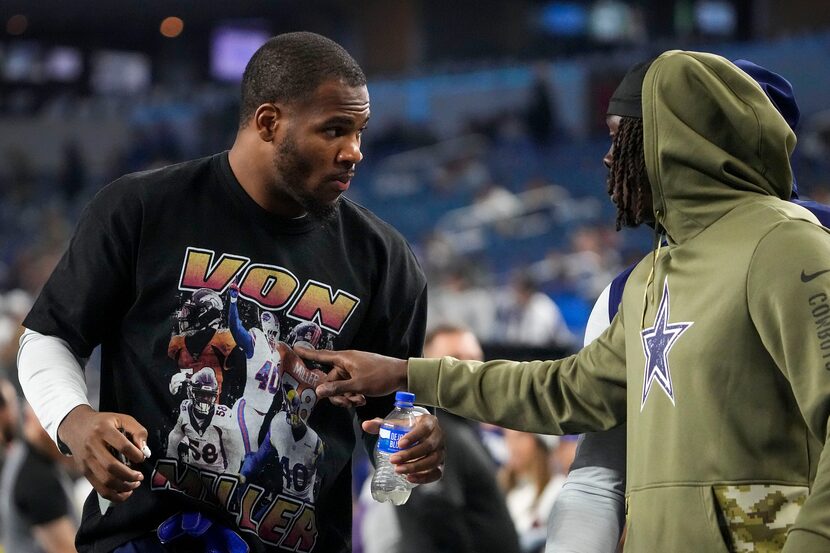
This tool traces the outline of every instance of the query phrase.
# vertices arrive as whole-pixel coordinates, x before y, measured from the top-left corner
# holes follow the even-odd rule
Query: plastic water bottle
[[[384,420],[379,432],[379,437],[374,451],[375,461],[375,472],[372,479],[371,488],[372,497],[379,502],[389,501],[395,505],[402,505],[408,500],[412,489],[415,485],[409,482],[404,475],[400,475],[395,472],[394,465],[389,461],[389,457],[401,449],[398,445],[398,441],[414,427],[417,417],[426,411],[421,408],[416,408],[413,404],[416,395],[406,392],[397,392],[395,398],[395,407]]]

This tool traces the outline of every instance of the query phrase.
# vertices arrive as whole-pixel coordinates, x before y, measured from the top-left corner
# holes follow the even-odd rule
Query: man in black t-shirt
[[[425,328],[426,280],[404,238],[364,208],[344,197],[361,159],[360,141],[370,115],[365,75],[345,49],[313,33],[291,33],[272,38],[254,54],[243,75],[239,132],[230,151],[169,167],[122,177],[100,191],[84,212],[69,247],[26,319],[19,357],[21,385],[46,429],[64,451],[74,455],[97,492],[87,500],[76,544],[82,552],[163,551],[154,530],[177,551],[199,551],[183,541],[196,532],[205,542],[245,541],[253,552],[337,553],[350,551],[351,505],[350,462],[354,444],[353,414],[363,421],[364,444],[371,449],[380,418],[392,408],[392,400],[353,394],[318,402],[315,389],[324,368],[304,364],[284,342],[261,350],[262,366],[258,370],[246,354],[256,344],[237,344],[229,325],[262,329],[262,313],[271,313],[281,331],[315,326],[319,330],[295,338],[315,347],[363,349],[401,358],[420,355]],[[424,416],[408,437],[413,446],[401,455],[401,470],[419,484],[440,479],[444,437],[435,417]],[[309,455],[274,447],[265,465],[250,460],[267,439],[293,432],[290,413],[299,413],[309,436],[318,436]],[[86,403],[79,359],[100,343],[102,350],[100,413]],[[210,407],[196,417],[194,398],[204,396],[204,380],[217,381]],[[246,424],[246,404],[271,405],[260,424]],[[240,473],[243,466],[280,471],[275,479]],[[232,287],[236,314],[229,320]]]

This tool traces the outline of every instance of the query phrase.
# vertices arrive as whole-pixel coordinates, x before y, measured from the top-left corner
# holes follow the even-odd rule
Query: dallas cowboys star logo
[[[694,323],[688,322],[668,323],[670,297],[667,277],[664,283],[663,295],[657,310],[653,327],[642,330],[641,335],[646,360],[645,365],[643,391],[641,403],[641,412],[653,384],[655,382],[662,388],[674,405],[675,401],[668,359],[669,351],[684,332]]]

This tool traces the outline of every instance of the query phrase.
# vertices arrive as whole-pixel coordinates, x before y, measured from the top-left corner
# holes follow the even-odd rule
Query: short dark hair
[[[296,32],[278,35],[272,38],[256,51],[248,63],[243,75],[241,86],[240,128],[244,126],[261,104],[269,102],[282,102],[293,103],[307,98],[324,82],[331,79],[340,79],[350,86],[357,87],[366,85],[366,77],[358,64],[344,48],[330,39],[311,32]]]

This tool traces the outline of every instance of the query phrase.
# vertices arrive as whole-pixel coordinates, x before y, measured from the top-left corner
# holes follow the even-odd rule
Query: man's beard
[[[274,163],[281,182],[277,182],[276,186],[282,189],[293,199],[312,217],[324,222],[329,222],[336,217],[340,203],[341,197],[330,203],[323,203],[302,187],[307,182],[313,171],[312,164],[300,155],[296,142],[290,134],[285,139],[274,155]]]

